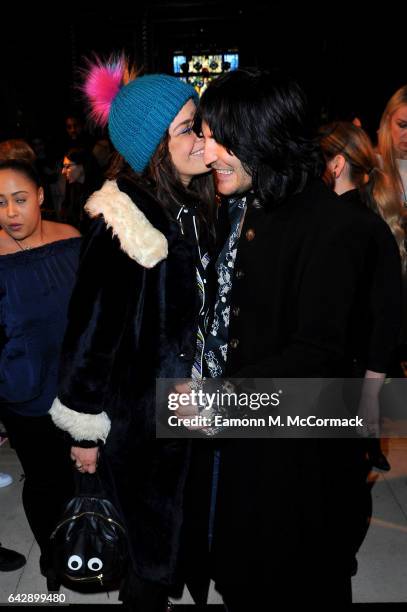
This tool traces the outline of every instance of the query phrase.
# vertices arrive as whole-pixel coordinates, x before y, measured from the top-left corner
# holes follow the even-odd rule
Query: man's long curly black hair
[[[252,176],[254,190],[263,205],[269,206],[282,201],[288,196],[301,191],[309,179],[321,175],[324,164],[319,146],[308,121],[306,98],[300,86],[294,81],[278,73],[262,72],[250,69],[238,69],[222,76],[212,82],[202,96],[200,105],[199,118],[206,122],[215,140],[238,158],[247,172]]]

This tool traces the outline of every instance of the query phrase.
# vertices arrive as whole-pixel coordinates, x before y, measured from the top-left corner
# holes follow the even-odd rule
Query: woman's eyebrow
[[[175,130],[184,125],[188,124],[193,120],[193,116],[190,117],[190,118],[183,121],[178,124],[174,129]]]
[[[28,194],[29,192],[24,190],[21,190],[14,192],[10,195],[14,196],[19,194],[20,193],[24,193]],[[7,195],[5,194],[0,194],[2,196]]]

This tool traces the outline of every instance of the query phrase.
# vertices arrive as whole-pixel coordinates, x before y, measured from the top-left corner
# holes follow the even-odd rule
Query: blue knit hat
[[[112,102],[108,122],[110,136],[113,144],[135,171],[142,172],[146,167],[172,121],[187,101],[192,98],[197,103],[198,97],[196,90],[190,85],[174,77],[162,74],[153,74],[139,77],[122,87]]]

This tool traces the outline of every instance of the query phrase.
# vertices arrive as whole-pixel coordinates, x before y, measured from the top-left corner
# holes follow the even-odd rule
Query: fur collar
[[[85,209],[90,217],[103,216],[108,228],[112,228],[113,234],[118,237],[121,248],[128,256],[145,268],[151,268],[168,256],[168,245],[166,237],[150,223],[146,217],[127,194],[120,190],[116,182],[108,180],[104,184],[101,189],[92,194],[86,204]]]

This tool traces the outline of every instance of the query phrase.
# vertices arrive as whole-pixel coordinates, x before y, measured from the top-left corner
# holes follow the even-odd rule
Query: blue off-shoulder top
[[[0,403],[8,409],[21,415],[40,416],[48,412],[56,395],[59,357],[67,320],[67,310],[77,272],[81,239],[77,237],[56,241],[34,249],[0,256]]]

